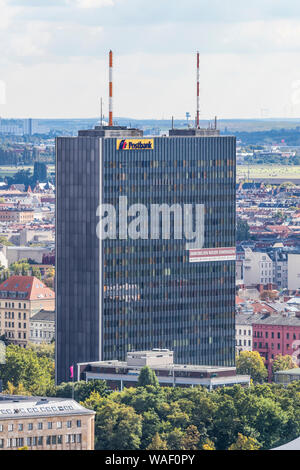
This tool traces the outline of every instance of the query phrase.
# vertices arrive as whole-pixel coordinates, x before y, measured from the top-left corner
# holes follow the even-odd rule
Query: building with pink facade
[[[269,371],[269,379],[271,376],[272,360],[278,355],[290,355],[299,366],[300,362],[300,317],[287,317],[280,315],[267,315],[262,318],[261,317],[253,322],[252,326],[253,330],[253,350],[259,352],[265,359],[265,363]]]

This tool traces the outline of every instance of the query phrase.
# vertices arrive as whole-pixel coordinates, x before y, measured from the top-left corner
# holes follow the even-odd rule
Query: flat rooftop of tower
[[[196,128],[179,129],[175,129],[175,128],[169,130],[169,136],[172,137],[185,137],[183,136],[189,137],[193,136],[198,137],[213,137],[220,136],[220,130],[213,128],[198,128],[194,127]]]
[[[143,137],[143,131],[139,129],[135,128],[129,128],[125,126],[95,126],[95,129],[79,130],[78,132],[78,136],[87,137],[110,137],[129,138],[133,138],[137,137],[138,138]]]

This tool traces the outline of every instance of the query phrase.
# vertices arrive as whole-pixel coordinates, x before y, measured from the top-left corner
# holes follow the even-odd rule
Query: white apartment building
[[[290,254],[289,252],[288,257],[288,289],[291,290],[295,290],[300,289],[300,254]]]
[[[41,310],[33,316],[30,320],[30,332],[29,341],[36,344],[47,343],[49,344],[55,337],[55,311]]]
[[[244,282],[247,287],[253,286],[258,284],[262,284],[264,285],[273,283],[273,263],[270,257],[266,253],[260,252],[255,252],[250,248],[245,248],[244,273]]]
[[[252,344],[253,344],[252,340],[253,334],[252,323],[254,320],[253,315],[237,314],[236,317],[236,353],[238,354],[242,351],[252,351]]]

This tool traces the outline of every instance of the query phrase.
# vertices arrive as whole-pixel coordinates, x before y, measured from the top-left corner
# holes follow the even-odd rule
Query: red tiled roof
[[[271,231],[279,233],[282,232],[289,232],[290,230],[288,226],[276,225],[269,225],[265,227],[267,228],[266,229]]]
[[[257,302],[253,302],[251,305],[253,309],[254,313],[264,313],[262,312],[267,311],[270,313],[277,313],[277,311],[275,309],[264,303]]]
[[[33,276],[28,276],[14,275],[4,281],[0,284],[0,298],[7,298],[2,296],[1,291],[20,292],[27,293],[25,300],[50,300],[55,298],[55,294],[53,290],[49,288],[41,281],[37,278]],[[16,301],[18,298],[16,296]]]

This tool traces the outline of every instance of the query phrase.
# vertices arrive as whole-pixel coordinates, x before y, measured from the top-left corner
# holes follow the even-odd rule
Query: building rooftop
[[[220,132],[218,129],[212,128],[200,128],[192,127],[194,128],[182,129],[176,129],[174,128],[169,130],[169,136],[172,137],[186,137],[216,137],[220,136]]]
[[[300,327],[300,318],[296,317],[287,317],[280,315],[271,315],[264,318],[256,319],[253,322],[253,324],[263,325],[286,326],[296,326]]]
[[[55,322],[55,315],[56,315],[55,311],[51,311],[42,309],[43,310],[41,310],[30,318],[30,321],[40,321]]]
[[[284,370],[283,370],[275,372],[276,374],[291,375],[298,375],[300,378],[300,368],[292,368],[294,369]]]
[[[78,133],[78,137],[109,137],[132,138],[136,137],[139,138],[143,137],[143,131],[139,129],[133,128],[129,128],[125,126],[95,126],[95,129],[79,130]]]
[[[207,372],[216,373],[226,371],[231,371],[235,372],[237,368],[233,367],[210,366],[202,365],[194,365],[172,364],[164,364],[160,365],[156,364],[150,367],[157,370],[164,370],[168,369],[169,370],[188,371]],[[133,366],[128,365],[125,361],[112,360],[110,361],[100,361],[80,363],[76,365],[89,365],[93,367],[108,367],[132,368]],[[135,365],[134,368],[141,368],[142,366]]]
[[[49,288],[41,281],[37,278],[33,276],[22,276],[14,275],[4,281],[0,285],[0,299],[33,300],[50,300],[55,298],[55,294],[53,290]]]
[[[6,419],[19,418],[19,417],[26,418],[49,416],[54,416],[52,415],[60,416],[74,414],[74,415],[83,414],[95,414],[92,410],[86,409],[74,400],[66,398],[51,397],[47,398],[41,397],[34,397],[11,395],[0,394],[0,420]]]
[[[251,324],[255,322],[255,319],[257,319],[257,315],[251,314],[236,314],[236,316],[235,321],[236,325],[253,325]]]

